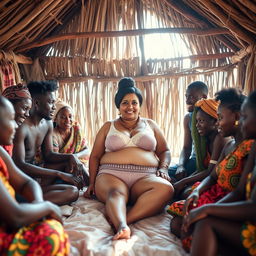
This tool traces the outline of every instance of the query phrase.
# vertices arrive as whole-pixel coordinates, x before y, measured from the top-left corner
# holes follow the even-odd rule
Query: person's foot
[[[131,231],[129,227],[126,225],[121,224],[118,229],[116,234],[114,235],[113,240],[125,239],[129,239],[131,235]]]

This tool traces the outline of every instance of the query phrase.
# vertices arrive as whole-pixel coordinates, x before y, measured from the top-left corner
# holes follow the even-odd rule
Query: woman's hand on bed
[[[84,193],[84,197],[90,199],[92,199],[92,196],[95,195],[94,184],[90,184],[87,189]]]
[[[161,168],[156,171],[156,176],[163,178],[170,182],[171,180],[171,179],[168,174],[168,170]]]

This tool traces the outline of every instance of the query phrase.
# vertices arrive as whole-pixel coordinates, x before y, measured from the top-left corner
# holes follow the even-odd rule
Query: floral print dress
[[[45,219],[23,227],[15,231],[9,231],[2,221],[0,221],[0,255],[13,256],[29,255],[46,256],[53,256],[51,255],[64,256],[69,255],[70,246],[68,236],[65,232],[61,223],[56,220],[52,219]],[[5,186],[7,190],[14,199],[15,197],[15,192],[13,188],[9,182],[9,176],[7,168],[3,160],[0,157],[0,183]]]

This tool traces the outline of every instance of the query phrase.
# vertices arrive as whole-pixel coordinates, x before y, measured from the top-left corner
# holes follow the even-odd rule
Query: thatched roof
[[[173,143],[180,138],[180,131],[176,127],[181,125],[184,112],[184,91],[186,86],[191,80],[200,79],[206,81],[210,86],[210,95],[220,88],[227,86],[238,86],[248,92],[256,88],[255,83],[255,40],[256,28],[255,24],[256,4],[254,0],[158,0],[43,0],[2,0],[0,4],[0,49],[6,52],[12,50],[16,54],[22,54],[33,59],[38,58],[42,71],[38,73],[21,67],[24,79],[28,79],[25,74],[42,74],[49,79],[57,79],[60,83],[60,96],[68,101],[74,106],[90,140],[92,143],[96,131],[103,122],[115,116],[116,112],[112,103],[112,99],[118,79],[123,76],[132,76],[143,91],[147,104],[143,110],[144,114],[158,121],[169,141]],[[147,59],[145,55],[145,35],[153,33],[166,33],[170,35],[170,46],[175,48],[175,56],[158,59]],[[189,56],[183,56],[177,45],[177,33],[182,38],[189,51]],[[19,63],[29,63],[28,59],[15,55]],[[190,67],[184,67],[185,59],[190,59]],[[173,118],[166,120],[166,115]]]

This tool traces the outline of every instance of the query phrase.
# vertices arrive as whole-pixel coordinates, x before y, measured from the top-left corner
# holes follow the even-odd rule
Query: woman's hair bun
[[[135,87],[135,81],[130,77],[125,77],[121,79],[118,84],[118,90],[122,90],[126,88],[133,87]]]

